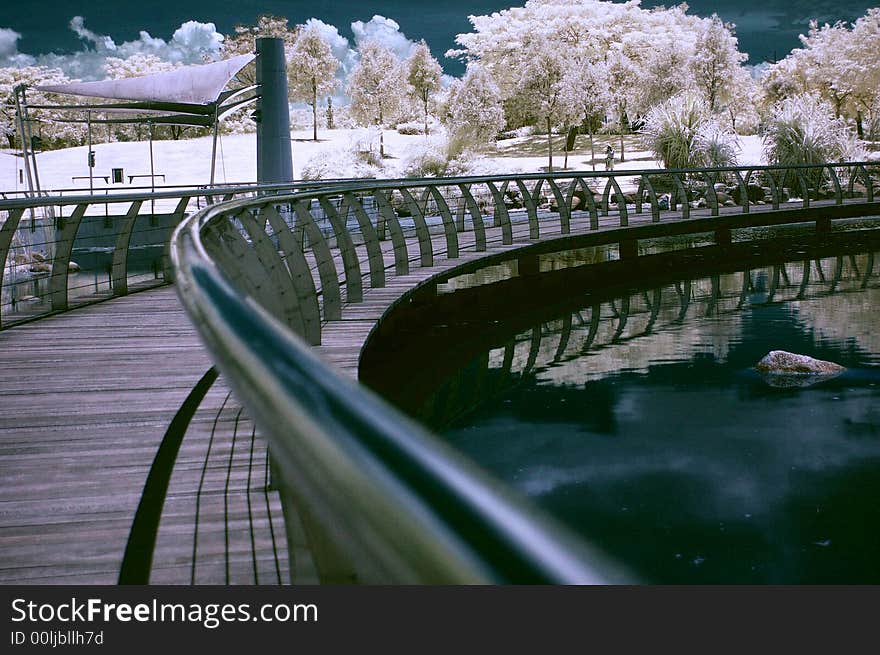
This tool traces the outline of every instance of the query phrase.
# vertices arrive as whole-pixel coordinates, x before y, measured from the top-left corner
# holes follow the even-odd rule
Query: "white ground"
[[[176,141],[154,141],[153,152],[155,174],[165,174],[164,184],[207,184],[210,176],[211,137]],[[100,176],[109,176],[112,168],[124,168],[124,185],[108,185],[118,190],[122,187],[149,186],[149,178],[138,178],[129,183],[128,176],[150,174],[150,151],[148,142],[94,143],[96,155],[94,187],[100,189],[108,186]],[[547,169],[546,141],[539,135],[499,141],[495,148],[484,152],[486,160],[481,167],[498,173],[517,172],[538,172]],[[37,154],[41,189],[88,189],[87,147],[83,146]],[[222,136],[218,146],[216,181],[222,183],[256,181],[256,134]],[[299,179],[304,165],[321,150],[334,151],[351,148],[356,141],[364,138],[363,130],[320,130],[318,143],[310,140],[311,130],[292,131],[295,178]],[[385,131],[385,178],[401,177],[404,163],[411,152],[425,145],[424,135],[402,135],[394,131]],[[21,158],[3,150],[0,154],[0,191],[25,190],[28,180],[20,178]],[[657,168],[659,164],[646,152],[637,148],[636,137],[628,137],[625,162],[616,162],[615,169]],[[763,163],[759,136],[740,137],[741,152],[738,159],[741,164]],[[588,137],[581,136],[569,157],[568,170],[590,170]],[[596,157],[600,160],[606,143],[610,142],[619,150],[617,137],[602,136],[596,139]],[[554,166],[558,169],[563,163],[560,138],[554,154]],[[349,173],[340,169],[338,177],[346,177]],[[597,170],[605,167],[597,162]],[[158,178],[156,185],[164,183]]]

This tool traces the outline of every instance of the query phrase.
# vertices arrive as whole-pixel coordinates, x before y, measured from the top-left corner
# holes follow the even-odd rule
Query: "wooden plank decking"
[[[0,465],[0,583],[75,584],[116,584],[132,525],[153,460],[172,419],[211,363],[171,286],[110,301],[0,332],[4,366],[0,370]],[[267,491],[266,447],[221,380],[211,388],[191,422],[177,456],[158,530],[150,582],[175,584],[206,583],[279,583],[289,578],[285,534],[277,494]]]

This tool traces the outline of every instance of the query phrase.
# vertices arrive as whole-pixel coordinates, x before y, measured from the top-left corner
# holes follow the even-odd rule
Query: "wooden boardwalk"
[[[172,419],[211,363],[171,286],[105,302],[0,332],[3,366],[0,370],[0,548],[0,583],[75,584],[116,584],[131,529],[151,466]],[[265,493],[266,450],[221,383],[215,384],[193,419],[177,459],[156,544],[152,583],[277,581],[287,575],[286,546],[277,497]],[[198,532],[197,567],[191,563]]]
[[[164,287],[86,307],[0,332],[3,365],[0,369],[0,537],[0,583],[114,584],[118,581],[134,519],[154,463],[172,420],[212,364],[171,287]],[[290,581],[285,528],[277,495],[269,489],[266,445],[221,378],[211,387],[195,413],[176,456],[158,526],[148,579],[150,583],[277,584]],[[435,266],[419,268],[415,239],[408,239],[411,270],[406,276],[388,275],[386,287],[373,289],[365,282],[363,303],[344,305],[342,320],[324,323],[319,354],[345,374],[355,378],[361,349],[376,321],[410,288],[431,276],[488,254],[475,251],[473,231],[459,235],[460,258],[445,260],[445,236],[434,236]],[[486,228],[489,254],[530,244],[528,222],[513,222],[514,244],[502,245],[500,228]],[[303,543],[295,549],[296,581],[314,581],[313,569]],[[561,236],[557,216],[543,215],[541,239]],[[394,259],[390,240],[382,243],[387,271],[393,271]],[[630,216],[630,227],[651,222],[651,215]],[[602,230],[617,227],[617,216],[602,217]],[[584,232],[584,224],[572,222],[572,232]]]

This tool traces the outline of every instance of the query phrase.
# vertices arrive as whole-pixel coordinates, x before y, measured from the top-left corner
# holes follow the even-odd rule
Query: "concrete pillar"
[[[260,85],[256,116],[257,124],[257,182],[262,183],[282,183],[294,181],[293,172],[289,116],[287,79],[283,40],[279,38],[257,38],[256,43],[256,82]]]

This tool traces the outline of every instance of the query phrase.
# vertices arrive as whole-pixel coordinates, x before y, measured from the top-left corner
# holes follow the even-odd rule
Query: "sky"
[[[314,17],[338,28],[342,37],[353,39],[351,24],[355,21],[369,22],[375,14],[393,19],[409,40],[425,39],[448,73],[458,76],[462,72],[460,63],[441,57],[446,50],[453,48],[455,34],[470,31],[469,15],[483,15],[519,4],[508,0],[450,0],[419,2],[408,0],[337,0],[331,3],[297,0],[198,0],[129,2],[125,0],[43,0],[27,10],[22,2],[0,2],[0,61],[7,57],[0,65],[9,65],[8,55],[20,53],[34,56],[48,53],[65,54],[96,47],[94,41],[85,40],[69,27],[73,16],[83,16],[82,29],[99,38],[109,36],[117,44],[142,40],[140,32],[145,30],[151,37],[171,41],[175,30],[188,21],[214,24],[220,34],[231,33],[236,23],[252,24],[263,13],[287,16],[293,25]],[[749,65],[781,57],[799,45],[798,34],[806,32],[809,20],[814,17],[821,22],[850,21],[864,14],[867,8],[876,4],[862,0],[690,0],[690,12],[701,16],[717,13],[725,20],[736,23],[741,49],[749,54]],[[652,7],[661,1],[643,0],[642,7]],[[17,40],[10,35],[9,29],[21,35]]]

